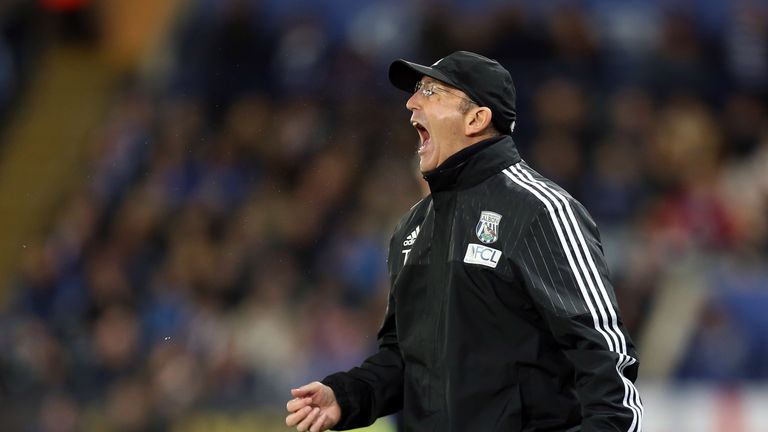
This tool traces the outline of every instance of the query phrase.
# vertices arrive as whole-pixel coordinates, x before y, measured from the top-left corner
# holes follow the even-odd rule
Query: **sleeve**
[[[584,208],[576,202],[563,200],[542,210],[533,220],[514,248],[513,264],[521,274],[525,286],[564,353],[574,366],[576,391],[582,406],[582,431],[641,431],[643,407],[637,390],[633,384],[638,372],[638,357],[633,344],[620,319],[613,288],[607,276],[608,272],[596,226]]]
[[[362,365],[345,372],[334,373],[321,381],[332,388],[341,409],[341,419],[333,430],[347,430],[371,425],[378,417],[389,415],[402,409],[403,401],[404,363],[398,346],[396,324],[396,304],[393,292],[390,290],[387,308],[382,326],[378,334],[379,350],[364,361]]]

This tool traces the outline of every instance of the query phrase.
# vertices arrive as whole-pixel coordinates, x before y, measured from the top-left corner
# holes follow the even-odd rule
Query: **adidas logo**
[[[418,225],[414,231],[413,231],[408,235],[403,243],[404,246],[410,246],[414,244],[418,235],[420,231],[420,227]]]

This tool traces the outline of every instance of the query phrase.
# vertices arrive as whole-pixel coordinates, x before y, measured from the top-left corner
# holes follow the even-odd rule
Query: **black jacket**
[[[379,336],[379,351],[366,360],[361,367],[328,376],[322,381],[334,390],[343,414],[337,429],[342,430],[369,425],[379,417],[401,410],[407,431],[632,431],[641,431],[642,405],[634,384],[638,369],[638,356],[619,316],[596,226],[583,206],[552,182],[534,171],[520,158],[511,137],[489,139],[460,151],[425,176],[433,193],[418,203],[402,218],[391,240],[388,263],[391,285],[388,307]]]

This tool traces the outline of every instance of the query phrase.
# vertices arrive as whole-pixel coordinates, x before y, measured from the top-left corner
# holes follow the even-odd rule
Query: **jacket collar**
[[[436,168],[423,174],[424,179],[428,182],[432,193],[450,190],[457,190],[473,186],[513,164],[521,160],[515,144],[511,137],[506,134],[481,141],[463,149],[451,156]]]

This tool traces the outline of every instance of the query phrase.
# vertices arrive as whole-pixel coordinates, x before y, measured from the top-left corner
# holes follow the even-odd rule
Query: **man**
[[[401,410],[407,431],[641,431],[643,407],[634,384],[638,369],[638,356],[619,317],[596,226],[585,209],[568,194],[522,161],[510,136],[515,124],[515,91],[510,75],[498,62],[460,50],[427,67],[397,59],[390,67],[389,79],[397,88],[414,92],[406,104],[419,137],[420,168],[432,191],[401,219],[391,240],[388,265],[391,282],[388,308],[379,335],[379,351],[367,359],[362,366],[292,390],[293,399],[287,403],[287,425],[302,431],[344,430],[369,425],[378,418]]]

